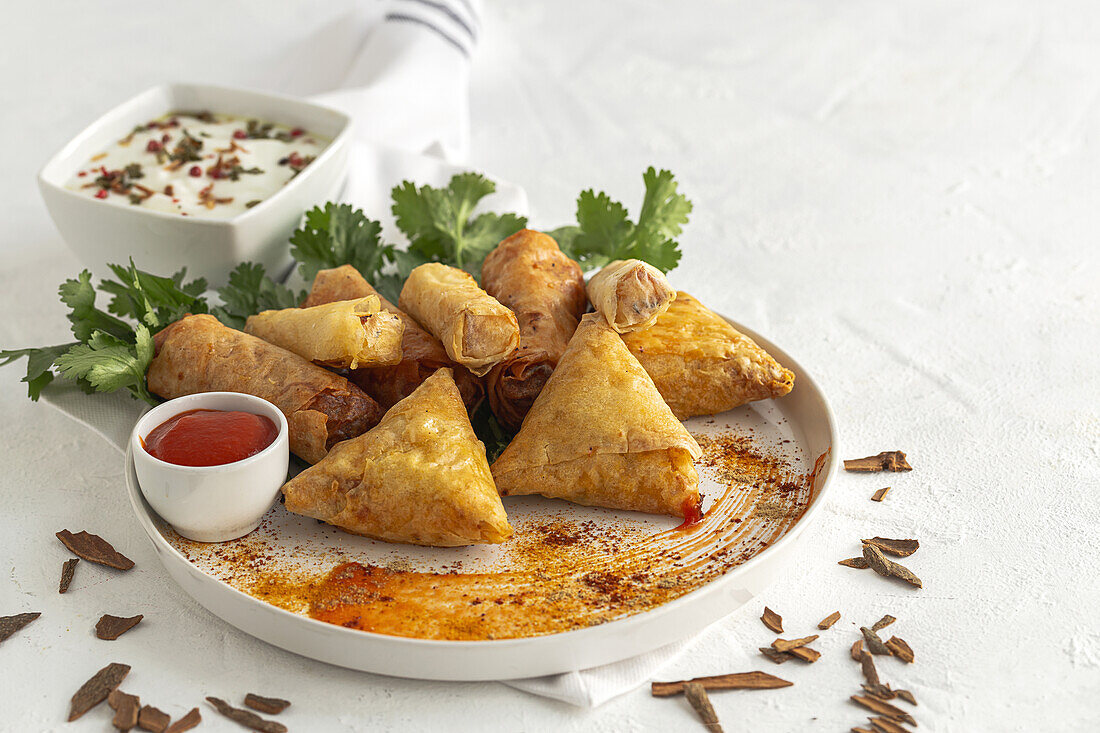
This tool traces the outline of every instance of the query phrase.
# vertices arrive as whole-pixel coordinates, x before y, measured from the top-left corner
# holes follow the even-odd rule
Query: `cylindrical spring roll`
[[[347,377],[373,398],[386,410],[415,391],[419,385],[439,368],[457,366],[447,355],[441,343],[406,314],[380,295],[351,264],[318,272],[303,307],[308,308],[332,302],[374,296],[379,298],[382,310],[398,317],[405,326],[401,341],[401,361],[393,366],[354,369],[348,373]],[[454,368],[453,377],[466,406],[471,410],[480,400],[483,393],[481,382],[464,368]]]
[[[524,229],[504,240],[485,258],[482,270],[482,283],[486,291],[515,313],[520,327],[520,348],[490,371],[486,378],[488,396],[493,413],[506,428],[516,431],[567,347],[587,304],[583,276],[579,265],[561,252],[554,239],[540,232]]]
[[[587,286],[587,294],[596,311],[602,313],[615,332],[623,333],[650,326],[664,313],[675,298],[675,293],[662,272],[648,263],[635,259],[612,261],[589,279]]]
[[[293,352],[317,364],[334,368],[354,369],[358,367],[394,365],[401,361],[401,341],[405,325],[396,315],[381,311],[380,297],[373,295],[353,300],[339,301],[311,308],[294,308],[264,311],[247,319],[244,332]]]
[[[150,391],[166,399],[203,392],[222,391],[246,393],[266,399],[276,405],[288,419],[290,449],[304,460],[316,464],[336,442],[358,436],[377,424],[384,413],[375,401],[348,380],[293,353],[255,337],[224,326],[211,315],[189,315],[169,325],[155,336],[155,356],[146,375]]]
[[[399,298],[399,307],[440,340],[450,358],[477,376],[483,376],[495,365],[507,358],[519,345],[520,336],[518,323],[514,314],[479,287],[473,277],[462,270],[438,263],[428,263],[413,269],[404,285]]]

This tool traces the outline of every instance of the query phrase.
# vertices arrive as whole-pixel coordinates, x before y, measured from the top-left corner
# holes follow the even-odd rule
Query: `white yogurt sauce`
[[[229,219],[271,196],[309,164],[330,141],[298,128],[218,114],[181,112],[168,115],[140,126],[109,149],[97,155],[72,175],[65,188],[120,206],[139,206],[156,211],[213,219]]]

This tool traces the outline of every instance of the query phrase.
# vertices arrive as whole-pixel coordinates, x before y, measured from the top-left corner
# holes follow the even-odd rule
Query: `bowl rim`
[[[47,175],[51,170],[60,166],[70,158],[86,139],[109,125],[120,124],[114,118],[127,119],[128,108],[135,107],[145,98],[163,93],[170,98],[180,90],[191,90],[199,93],[228,93],[257,98],[262,98],[282,104],[295,106],[334,116],[340,123],[338,131],[311,164],[258,204],[227,219],[214,219],[197,216],[182,216],[176,213],[158,211],[141,207],[115,207],[120,211],[175,222],[184,222],[188,226],[232,227],[272,208],[268,203],[283,199],[282,193],[301,186],[316,170],[326,166],[347,144],[352,132],[352,120],[347,114],[333,107],[290,95],[274,93],[243,87],[183,82],[166,82],[149,87],[104,111],[56,150],[38,170],[36,176],[40,187],[79,201],[102,206],[103,202],[84,196],[57,183]],[[132,119],[125,124],[136,124]]]

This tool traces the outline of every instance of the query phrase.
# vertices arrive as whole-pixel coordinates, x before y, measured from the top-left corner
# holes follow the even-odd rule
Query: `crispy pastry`
[[[276,405],[288,419],[290,450],[309,463],[318,462],[335,443],[361,434],[377,423],[383,413],[377,403],[348,380],[275,345],[223,325],[211,315],[188,315],[170,325],[155,335],[155,355],[147,374],[148,387],[154,393],[166,399],[202,392],[223,391],[246,393],[266,399]]]
[[[318,272],[303,307],[312,307],[337,301],[357,299],[374,295],[379,298],[382,310],[397,316],[405,326],[401,341],[401,361],[393,366],[356,369],[348,373],[348,378],[359,386],[386,410],[412,393],[419,385],[439,368],[454,366],[439,340],[426,331],[409,316],[383,297],[350,264]],[[464,368],[454,369],[454,379],[467,407],[472,408],[481,400],[483,389],[480,381]]]
[[[443,367],[427,379],[409,396],[390,409],[377,426],[365,434],[335,446],[323,460],[283,485],[286,510],[328,522],[349,532],[388,541],[435,546],[457,546],[505,541],[512,531],[492,479],[483,444],[476,437],[449,369]]]
[[[520,329],[520,348],[490,371],[485,379],[491,408],[499,421],[512,431],[516,431],[564,352],[587,305],[583,276],[579,265],[561,252],[554,239],[540,232],[524,229],[504,240],[485,258],[482,270],[482,283],[486,291],[515,313]]]
[[[493,366],[507,358],[519,345],[519,328],[515,315],[479,287],[473,277],[462,270],[438,263],[428,263],[413,269],[403,286],[399,299],[399,307],[440,340],[450,358],[477,376],[484,376]]]
[[[338,301],[310,308],[294,308],[264,311],[247,319],[245,332],[293,352],[315,363],[337,369],[353,369],[360,367],[395,365],[401,361],[401,342],[405,327],[401,319],[392,313],[381,311],[380,297],[374,295],[352,300]]]
[[[702,455],[699,446],[665,404],[649,376],[600,314],[585,315],[555,370],[526,417],[520,431],[491,468],[501,495],[541,494],[582,504],[679,516],[697,516],[700,504],[698,477],[692,460]]]
[[[652,325],[660,314],[667,309],[676,295],[662,272],[649,264],[636,259],[612,261],[589,279],[587,286],[587,294],[596,311],[604,315],[611,327],[618,333],[624,333]]]
[[[683,420],[695,415],[716,414],[752,401],[783,396],[793,389],[794,374],[780,365],[754,342],[688,294],[680,291],[670,308],[650,328],[623,334],[623,341],[649,374],[664,399],[677,417]]]

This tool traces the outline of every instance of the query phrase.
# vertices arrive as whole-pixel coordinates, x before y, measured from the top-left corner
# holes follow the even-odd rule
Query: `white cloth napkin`
[[[467,169],[456,164],[466,159],[469,141],[468,81],[470,56],[476,44],[479,25],[477,4],[462,0],[400,0],[391,4],[368,34],[344,81],[345,88],[314,97],[317,101],[341,108],[355,119],[357,143],[352,147],[349,179],[343,198],[382,222],[390,241],[398,239],[390,210],[390,189],[404,180],[437,186],[445,185],[453,174]],[[624,661],[595,668],[545,677],[502,681],[515,688],[581,706],[596,706],[640,686],[691,644],[686,640]],[[124,394],[86,396],[73,385],[57,380],[43,391],[44,400],[103,437],[119,450],[124,452],[132,427],[145,405]],[[526,214],[528,207],[525,191],[518,187],[498,180],[496,193],[482,201],[483,209]]]

